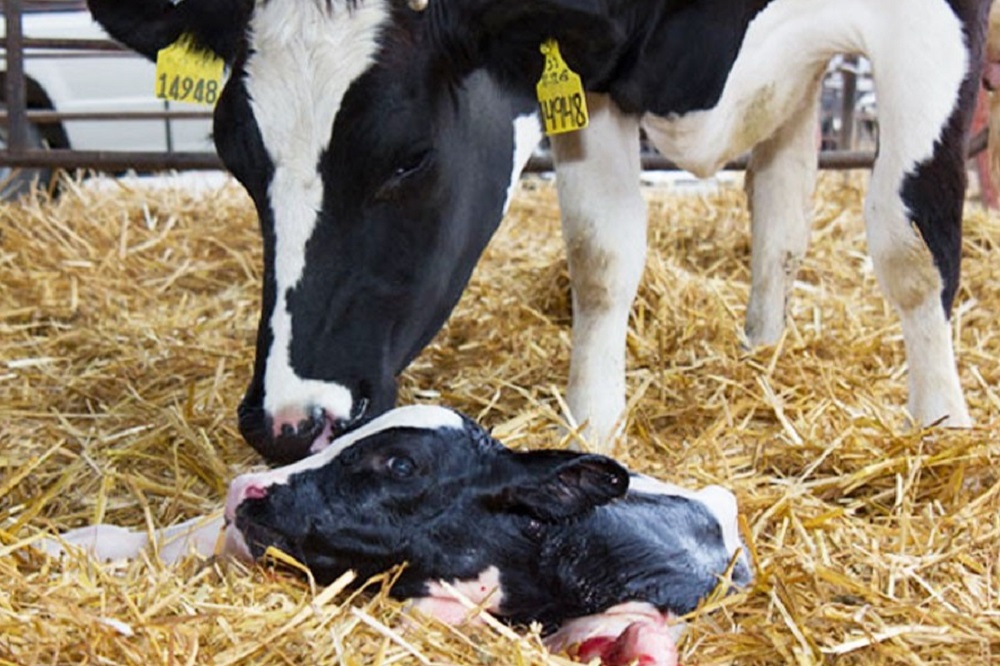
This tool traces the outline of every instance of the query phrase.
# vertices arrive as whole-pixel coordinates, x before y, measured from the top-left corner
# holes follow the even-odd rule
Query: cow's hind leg
[[[637,118],[623,114],[606,96],[587,95],[591,118],[589,127],[583,131],[552,137],[553,154],[557,165],[557,184],[572,287],[573,322],[571,367],[567,400],[577,423],[587,422],[585,433],[590,444],[601,451],[610,451],[625,408],[625,343],[629,313],[644,266],[646,246],[646,207],[638,188],[640,171]]]
[[[807,249],[812,215],[812,197],[817,173],[816,120],[816,107],[819,80],[817,76],[809,94],[803,97],[801,105],[773,135],[753,148],[746,184],[751,216],[751,288],[746,317],[745,331],[750,345],[775,343],[783,332],[787,304],[798,268]]]
[[[980,53],[973,34],[971,56],[966,52],[961,27],[952,15],[910,26],[900,26],[870,53],[875,71],[880,120],[880,147],[865,207],[865,218],[876,275],[885,295],[900,315],[909,371],[909,413],[919,425],[939,423],[962,428],[971,424],[956,368],[949,319],[958,284],[961,249],[961,219],[966,184],[965,147],[978,79]],[[926,44],[937,44],[935,50],[926,49]]]

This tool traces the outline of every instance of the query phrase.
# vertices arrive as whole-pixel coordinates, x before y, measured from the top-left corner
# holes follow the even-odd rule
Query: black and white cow
[[[505,210],[514,180],[539,137],[534,88],[543,64],[539,43],[557,37],[566,60],[584,78],[592,117],[589,129],[552,138],[573,292],[573,345],[567,400],[578,422],[588,421],[593,441],[608,442],[624,409],[624,344],[628,314],[645,262],[646,210],[638,189],[640,128],[668,158],[704,177],[744,151],[753,150],[749,187],[752,214],[752,280],[745,331],[751,344],[775,342],[783,328],[787,297],[808,241],[810,196],[816,173],[814,122],[821,76],[832,54],[855,51],[871,59],[879,102],[880,144],[865,208],[870,253],[883,291],[900,316],[909,369],[909,412],[919,424],[970,425],[954,357],[948,320],[958,284],[967,135],[981,68],[987,0],[428,0],[89,0],[94,15],[113,36],[150,57],[185,31],[231,64],[232,74],[214,114],[218,154],[256,202],[265,243],[265,284],[253,379],[240,409],[241,432],[270,461],[288,462],[321,448],[344,426],[387,410],[395,403],[395,378],[442,326]]]
[[[318,582],[329,583],[348,571],[358,572],[360,581],[406,562],[391,591],[426,614],[453,624],[469,616],[466,600],[519,625],[539,621],[552,633],[547,643],[559,651],[573,644],[583,661],[600,655],[605,664],[673,664],[671,617],[690,612],[729,575],[733,585],[745,586],[752,576],[737,525],[737,504],[733,493],[715,485],[693,492],[627,470],[612,459],[598,455],[555,450],[511,451],[466,417],[442,407],[410,406],[395,409],[336,439],[322,451],[289,466],[239,476],[231,483],[223,517],[208,521],[191,521],[158,534],[158,554],[168,562],[193,550],[212,555],[222,527],[225,554],[253,562],[273,545],[307,566]],[[146,547],[147,535],[108,525],[78,529],[42,545],[52,554],[60,553],[65,543],[83,547],[100,559],[133,558]]]

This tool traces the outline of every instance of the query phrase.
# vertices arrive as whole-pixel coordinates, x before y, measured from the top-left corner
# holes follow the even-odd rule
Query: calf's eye
[[[398,478],[407,478],[413,475],[417,469],[414,460],[406,456],[392,456],[386,462],[386,468],[393,477]]]

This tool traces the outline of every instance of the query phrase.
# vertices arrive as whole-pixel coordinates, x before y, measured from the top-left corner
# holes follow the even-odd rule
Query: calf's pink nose
[[[235,515],[237,508],[244,500],[251,499],[264,499],[267,495],[267,487],[257,479],[253,474],[245,474],[234,479],[230,486],[227,496],[225,508],[225,520],[230,523],[235,519]]]

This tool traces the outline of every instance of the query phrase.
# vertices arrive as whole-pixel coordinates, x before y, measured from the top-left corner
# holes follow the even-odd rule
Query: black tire
[[[37,183],[38,187],[44,189],[48,188],[52,175],[51,170],[42,168],[21,168],[0,164],[0,200],[7,201],[16,199],[30,192],[33,184]],[[28,142],[29,148],[46,148],[47,144],[37,126],[29,123],[28,130]],[[8,143],[7,138],[8,132],[5,124],[0,124],[0,151],[6,151]],[[6,110],[5,106],[0,105],[0,109]]]

